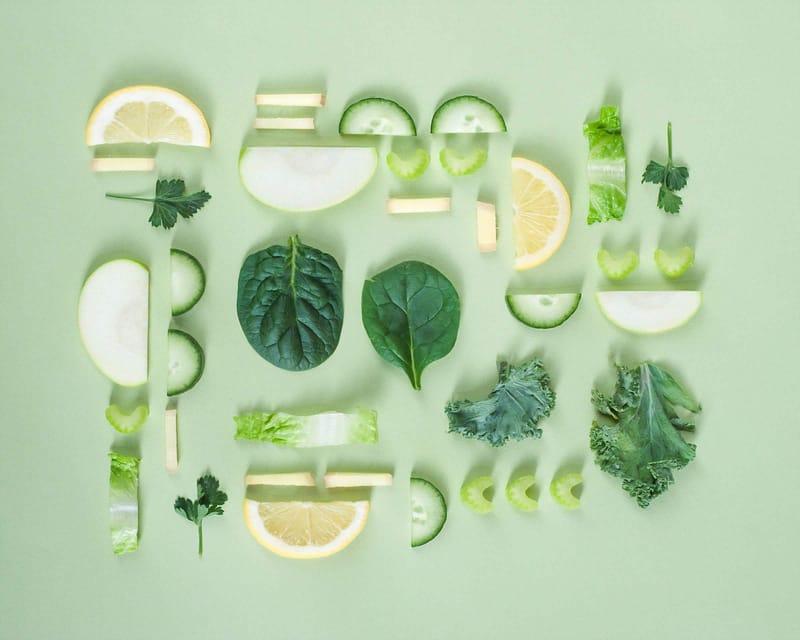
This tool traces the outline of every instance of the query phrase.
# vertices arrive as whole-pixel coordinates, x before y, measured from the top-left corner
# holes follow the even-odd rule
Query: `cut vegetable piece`
[[[520,511],[527,512],[531,512],[538,509],[538,502],[529,496],[527,492],[536,483],[535,476],[531,475],[523,475],[509,482],[506,488],[506,496],[510,504]]]
[[[290,473],[260,474],[248,474],[245,478],[245,484],[248,486],[255,485],[278,486],[297,486],[312,487],[317,485],[313,476],[310,472],[292,472]]]
[[[104,98],[93,110],[86,127],[86,144],[92,146],[101,144],[142,143],[166,143],[206,147],[210,146],[210,132],[203,114],[195,104],[183,95],[167,88],[152,86],[132,86],[115,91]]]
[[[392,486],[393,482],[393,475],[390,473],[347,472],[326,472],[324,476],[324,487],[329,488],[369,487]]]
[[[369,409],[359,408],[352,413],[327,412],[305,416],[299,416],[281,412],[254,412],[233,417],[237,428],[234,439],[255,440],[290,447],[308,447],[331,446],[350,444],[375,444],[378,438],[377,412]]]
[[[480,169],[485,163],[488,157],[488,151],[482,147],[477,147],[466,153],[461,153],[453,149],[445,147],[440,152],[440,162],[443,168],[452,176],[456,177],[468,175],[473,173]]]
[[[81,291],[78,306],[78,324],[83,345],[98,369],[114,382],[123,386],[136,386],[146,383],[148,376],[148,331],[149,275],[147,267],[132,260],[120,259],[105,263],[93,272],[86,281]]]
[[[110,501],[110,528],[112,549],[115,554],[122,554],[136,551],[138,547],[138,514],[139,458],[113,452],[109,453],[110,463],[109,497]]]
[[[312,211],[328,208],[347,200],[363,189],[371,179],[377,166],[377,150],[372,147],[247,147],[242,150],[239,162],[240,178],[246,190],[259,201],[268,206],[288,211]]]
[[[344,112],[339,123],[339,133],[343,135],[375,135],[398,136],[416,136],[416,129],[413,119],[405,109],[395,101],[383,98],[366,98],[349,105]]]
[[[411,546],[416,547],[424,545],[434,539],[440,532],[444,525],[447,515],[447,509],[444,497],[437,487],[430,482],[422,478],[412,477],[410,481],[411,521]]]
[[[496,107],[484,99],[471,95],[463,95],[447,100],[439,106],[433,116],[431,123],[431,133],[436,134],[465,133],[490,133],[507,131],[505,120]]]
[[[589,142],[589,156],[587,166],[587,176],[590,190],[587,223],[591,224],[614,219],[618,220],[622,219],[626,204],[626,160],[618,108],[614,106],[602,106],[598,120],[584,124],[583,131]]]
[[[304,501],[274,502],[262,502],[244,499],[244,518],[249,531],[260,544],[278,555],[289,558],[307,559],[329,556],[342,550],[358,536],[366,523],[369,510],[369,501],[353,501],[312,502]]]
[[[145,422],[149,415],[149,409],[147,405],[140,405],[134,408],[130,413],[125,413],[117,404],[112,404],[105,410],[105,417],[114,429],[123,434],[130,434],[136,432]]]
[[[387,154],[386,159],[387,165],[394,174],[403,179],[408,180],[415,180],[422,176],[429,166],[430,160],[430,155],[426,149],[422,148],[417,148],[409,158],[403,158],[395,152],[391,151]]]
[[[178,447],[177,424],[177,410],[173,408],[165,410],[165,467],[167,472],[172,473],[177,472],[178,468]]]
[[[180,330],[170,329],[168,333],[167,343],[168,357],[167,388],[167,396],[174,396],[182,393],[192,388],[198,381],[202,374],[204,366],[204,352],[196,340],[189,334]]]
[[[511,313],[517,320],[530,327],[544,329],[557,327],[570,318],[578,307],[581,299],[581,293],[562,293],[560,294],[510,294],[505,297],[507,305]]]
[[[675,255],[669,254],[662,249],[658,248],[654,254],[654,259],[660,271],[666,276],[670,278],[676,278],[681,276],[690,268],[694,261],[695,257],[694,251],[691,247],[685,246]]]
[[[550,170],[539,164],[526,159],[517,157],[512,159],[512,194],[514,214],[513,222],[516,257],[514,268],[518,270],[525,270],[541,264],[550,258],[563,242],[570,222],[570,201],[569,196],[563,185]]]
[[[596,293],[596,300],[604,316],[613,324],[623,329],[634,333],[651,334],[668,331],[682,326],[694,316],[703,301],[701,291],[607,291]]]
[[[496,251],[497,243],[497,226],[495,205],[478,201],[476,207],[476,222],[478,250],[483,253]]]
[[[259,93],[255,95],[255,105],[260,106],[302,107],[309,107],[316,108],[324,106],[326,101],[326,96],[321,93],[292,93],[270,94]]]
[[[315,119],[312,117],[257,117],[254,121],[254,129],[283,130],[315,130]]]
[[[460,496],[462,503],[471,510],[477,513],[481,514],[490,513],[493,509],[493,503],[485,497],[485,492],[494,485],[493,479],[489,476],[480,476],[464,484],[461,489]]]
[[[607,278],[614,280],[621,280],[625,278],[635,270],[639,263],[639,255],[634,251],[630,250],[620,257],[615,257],[607,250],[602,248],[598,251],[597,258],[597,262],[601,270]]]
[[[550,491],[551,495],[558,504],[567,509],[577,509],[580,505],[580,499],[573,494],[573,489],[582,483],[583,479],[581,473],[564,473],[554,478],[550,485]]]
[[[155,170],[156,162],[154,157],[102,157],[100,158],[94,158],[91,163],[91,169],[95,172],[147,172]]]
[[[431,198],[388,198],[386,202],[386,209],[389,214],[426,213],[449,212],[451,205],[451,197],[433,197]]]
[[[173,316],[185,313],[197,303],[204,293],[206,281],[204,271],[198,260],[187,252],[177,249],[171,249],[170,253],[171,275],[171,308]]]

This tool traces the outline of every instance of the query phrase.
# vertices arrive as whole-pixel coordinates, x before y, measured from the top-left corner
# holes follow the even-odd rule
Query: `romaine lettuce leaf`
[[[121,554],[136,551],[138,547],[138,508],[139,458],[122,454],[111,452],[109,493],[110,501],[110,526],[112,549],[115,554]]]
[[[621,129],[621,122],[617,106],[603,106],[600,111],[600,115],[598,120],[584,124],[583,131],[589,142],[589,154],[587,166],[587,174],[590,191],[589,213],[587,219],[588,224],[614,219],[622,219],[626,204],[626,163],[624,145]]]
[[[301,416],[280,412],[253,412],[233,417],[237,428],[234,439],[256,440],[291,447],[307,447],[330,446],[349,444],[375,444],[378,437],[377,412],[369,409],[359,408],[353,413],[328,412],[305,416]]]

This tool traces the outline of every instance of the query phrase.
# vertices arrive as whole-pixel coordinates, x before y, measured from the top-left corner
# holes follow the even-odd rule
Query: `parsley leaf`
[[[202,556],[203,546],[202,523],[204,517],[215,514],[220,515],[224,514],[223,507],[228,495],[219,489],[219,482],[213,475],[206,474],[197,479],[197,499],[193,501],[185,497],[178,497],[174,504],[174,510],[188,520],[196,524],[198,528],[199,544],[198,554]]]
[[[666,166],[651,160],[647,166],[642,176],[642,183],[648,182],[660,185],[657,201],[657,206],[666,212],[672,214],[677,214],[682,204],[682,198],[675,193],[686,186],[689,175],[688,167],[682,166],[674,166],[672,160],[672,146],[671,123],[668,123],[667,129],[668,147],[668,158]]]
[[[185,193],[186,189],[184,181],[180,179],[161,179],[156,182],[155,197],[150,198],[118,194],[105,194],[110,198],[144,201],[153,203],[153,208],[149,221],[153,227],[162,227],[166,229],[172,228],[176,223],[179,215],[186,220],[193,217],[196,212],[201,209],[212,196],[204,190],[189,194]]]

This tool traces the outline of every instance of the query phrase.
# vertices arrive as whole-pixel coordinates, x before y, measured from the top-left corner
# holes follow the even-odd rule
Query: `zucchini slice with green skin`
[[[615,257],[607,249],[599,249],[597,256],[597,262],[601,270],[608,279],[615,280],[621,280],[625,278],[635,270],[639,263],[639,254],[631,250],[627,251],[623,256]]]
[[[510,504],[520,511],[527,512],[531,512],[538,509],[538,502],[527,494],[528,490],[537,482],[534,475],[523,475],[509,482],[506,488],[506,496]]]
[[[171,249],[170,253],[171,269],[171,307],[173,316],[182,314],[194,307],[204,293],[206,281],[204,270],[198,260],[189,253],[179,249]]]
[[[477,147],[465,153],[461,153],[451,148],[445,147],[440,152],[440,162],[442,166],[451,176],[458,177],[471,174],[479,170],[485,163],[488,157],[488,153],[486,149],[482,147]]]
[[[198,342],[186,332],[174,329],[169,329],[167,341],[168,359],[167,386],[167,396],[174,396],[182,393],[192,388],[197,383],[201,376],[204,368],[204,353]]]
[[[660,271],[668,278],[676,278],[681,276],[690,268],[694,261],[695,257],[694,251],[691,247],[685,246],[676,254],[670,254],[659,248],[654,252],[654,259]]]
[[[480,476],[464,484],[461,489],[460,493],[460,497],[463,504],[475,513],[484,514],[491,512],[493,509],[493,504],[485,495],[486,490],[492,487],[494,483],[493,479],[489,476]]]
[[[561,506],[567,509],[577,509],[580,505],[580,499],[574,495],[573,489],[584,482],[581,473],[572,473],[565,473],[558,476],[553,479],[550,485],[550,492],[555,501]]]
[[[405,180],[415,180],[422,176],[429,166],[430,160],[430,155],[426,149],[418,148],[414,152],[410,157],[402,157],[398,153],[391,151],[387,154],[386,159],[387,165],[394,174]]]
[[[408,111],[395,101],[384,98],[373,97],[360,100],[348,106],[341,117],[339,125],[339,133],[343,135],[371,135],[394,136],[416,136],[416,126]]]
[[[447,514],[447,509],[444,497],[437,487],[430,482],[422,478],[412,477],[410,481],[411,515],[411,547],[421,546],[431,541],[439,534],[446,520]]]
[[[506,303],[512,315],[518,320],[529,327],[541,329],[547,329],[559,326],[572,316],[579,305],[581,298],[581,293],[562,293],[558,294],[512,294],[506,295]]]
[[[463,95],[449,99],[439,106],[433,116],[430,129],[432,134],[477,133],[486,133],[507,132],[507,127],[503,117],[494,105],[479,97],[472,95]]]
[[[149,416],[149,409],[147,405],[140,405],[136,407],[129,413],[124,412],[118,405],[112,404],[106,409],[105,414],[106,419],[113,428],[120,433],[129,434],[136,432],[142,426]]]

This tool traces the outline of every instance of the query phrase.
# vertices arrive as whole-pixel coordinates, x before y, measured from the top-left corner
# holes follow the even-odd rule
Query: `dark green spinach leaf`
[[[342,271],[334,257],[315,248],[302,244],[297,236],[291,236],[287,246],[275,245],[248,256],[240,271],[238,286],[237,311],[242,330],[250,344],[264,359],[283,369],[299,372],[318,366],[332,354],[338,345],[343,323]]]
[[[426,366],[448,354],[456,341],[460,317],[460,307],[458,294],[450,281],[436,269],[424,263],[416,261],[406,261],[380,273],[365,282],[362,292],[362,321],[373,346],[381,357],[391,364],[401,368],[407,373],[414,389],[421,389],[421,373]]]

